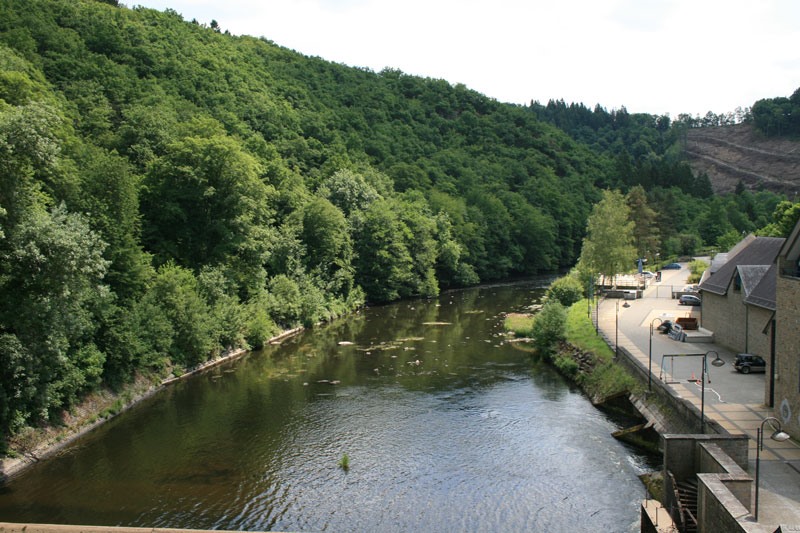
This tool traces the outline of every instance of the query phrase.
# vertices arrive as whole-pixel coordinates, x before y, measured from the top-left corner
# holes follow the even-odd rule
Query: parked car
[[[688,292],[695,293],[699,291],[699,285],[697,284],[690,284],[692,285],[688,285],[683,288],[682,292]]]
[[[656,276],[655,275],[653,272],[649,271],[642,271],[641,274],[645,279],[650,279]]]
[[[701,305],[701,300],[698,296],[689,294],[685,294],[679,297],[679,305],[684,305],[697,306]]]
[[[683,267],[678,263],[670,263],[665,265],[662,268],[663,271],[665,269],[670,270],[675,269],[679,270]]]
[[[748,374],[752,372],[766,372],[766,361],[761,357],[756,355],[741,353],[736,356],[734,364],[735,369],[743,374]]]
[[[671,330],[673,323],[671,320],[664,320],[658,327],[657,329],[663,334],[668,334]]]

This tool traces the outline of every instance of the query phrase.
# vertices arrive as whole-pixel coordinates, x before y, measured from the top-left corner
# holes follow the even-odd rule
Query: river
[[[620,426],[561,378],[549,365],[535,361],[522,347],[506,342],[502,325],[504,312],[519,312],[540,299],[548,278],[448,292],[436,298],[369,308],[327,326],[311,329],[284,342],[170,387],[105,424],[52,458],[41,462],[0,488],[0,521],[243,530],[338,531],[577,531],[638,532],[639,503],[646,493],[636,476],[652,469],[647,460],[609,435]],[[338,465],[345,453],[350,461],[347,471]]]

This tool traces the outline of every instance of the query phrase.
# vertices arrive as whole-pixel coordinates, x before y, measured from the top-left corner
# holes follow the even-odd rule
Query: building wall
[[[796,438],[800,438],[800,278],[790,277],[779,273],[777,281],[776,302],[776,359],[775,410],[776,415],[783,423],[783,429]]]
[[[769,405],[770,395],[770,359],[772,330],[771,323],[774,315],[773,311],[747,304],[746,309],[747,334],[745,348],[741,351],[761,356],[767,363],[764,400],[765,405]]]
[[[715,342],[735,352],[744,352],[746,343],[746,307],[743,302],[743,292],[735,291],[730,287],[726,295],[722,296],[705,291],[702,294],[702,327],[713,332]]]

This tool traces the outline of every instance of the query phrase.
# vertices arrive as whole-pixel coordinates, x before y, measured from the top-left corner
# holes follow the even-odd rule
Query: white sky
[[[629,112],[705,115],[706,111],[721,113],[752,105],[757,99],[791,95],[800,85],[800,2],[796,0],[159,0],[122,0],[125,5],[175,10],[186,19],[208,24],[215,19],[223,31],[265,38],[306,55],[379,71],[387,66],[411,74],[461,83],[499,101],[526,104],[536,99],[545,105],[550,98],[582,103],[591,108],[597,103],[609,110],[625,106]]]

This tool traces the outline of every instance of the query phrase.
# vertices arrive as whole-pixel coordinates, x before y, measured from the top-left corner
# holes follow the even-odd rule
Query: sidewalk
[[[709,354],[704,399],[704,411],[707,419],[713,419],[731,434],[744,434],[750,437],[749,471],[754,477],[755,467],[757,430],[765,417],[772,416],[772,410],[764,406],[764,375],[745,375],[737,373],[732,365],[735,354],[713,343],[692,343],[675,341],[656,331],[661,319],[683,316],[699,316],[699,308],[679,305],[676,300],[666,297],[668,291],[657,291],[654,284],[644,292],[644,298],[633,300],[602,300],[599,305],[599,330],[613,350],[617,339],[621,348],[625,348],[647,368],[652,359],[651,379],[663,381],[680,397],[701,408],[701,389],[702,357],[662,357],[669,354]],[[769,425],[766,425],[767,435],[760,458],[759,523],[770,527],[772,532],[780,525],[792,525],[800,527],[800,448],[795,441],[776,442],[769,439]],[[685,285],[688,270],[663,272],[661,285]],[[719,368],[710,366],[716,353],[727,363]]]

